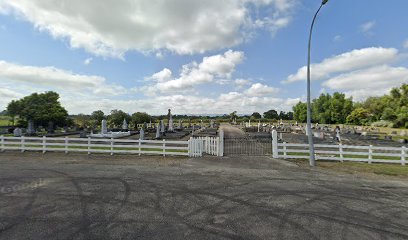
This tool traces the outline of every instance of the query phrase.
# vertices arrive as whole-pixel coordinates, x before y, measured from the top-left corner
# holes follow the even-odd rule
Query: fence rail
[[[192,138],[188,141],[158,140],[140,140],[120,139],[80,138],[67,138],[35,137],[8,137],[0,136],[0,151],[13,150],[18,150],[22,152],[29,151],[40,151],[44,153],[49,152],[63,152],[67,153],[72,152],[87,152],[88,154],[95,153],[109,153],[112,155],[116,153],[138,154],[139,155],[144,154],[161,155],[165,156],[168,155],[183,156],[198,157],[202,156],[204,146],[202,140],[194,139]]]
[[[390,163],[406,165],[406,160],[408,156],[408,152],[406,146],[398,147],[391,147],[367,146],[355,146],[338,144],[340,145],[330,145],[316,144],[315,147],[316,160],[341,161],[363,162],[372,163]],[[309,156],[309,144],[300,144],[278,143],[274,141],[276,151],[274,157],[286,159],[307,159]]]

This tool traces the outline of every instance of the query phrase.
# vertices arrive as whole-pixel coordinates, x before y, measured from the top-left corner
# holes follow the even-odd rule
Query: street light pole
[[[311,47],[312,35],[314,24],[318,14],[323,6],[324,5],[329,1],[327,0],[322,0],[322,2],[319,8],[315,14],[312,22],[309,35],[308,51],[308,55],[307,76],[307,128],[308,138],[310,153],[310,166],[314,167],[315,165],[315,154],[313,140],[313,136],[311,126],[311,84],[310,77],[311,73],[310,69],[311,53]]]

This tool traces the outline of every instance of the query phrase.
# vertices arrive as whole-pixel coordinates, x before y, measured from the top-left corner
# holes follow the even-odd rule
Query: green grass
[[[318,161],[316,164],[318,168],[326,169],[338,172],[343,172],[351,174],[367,174],[367,173],[371,174],[389,176],[404,178],[408,178],[408,166],[404,166],[396,164],[382,164],[374,163],[372,164],[356,162],[324,162]],[[295,162],[298,166],[308,167],[308,161],[302,160],[296,159],[298,160],[290,160],[291,162]]]
[[[371,158],[375,159],[384,160],[401,160],[401,158],[400,157],[390,156],[374,156]],[[363,159],[367,159],[368,161],[368,155],[349,155],[345,154],[344,153],[343,158],[350,158]],[[287,153],[287,156],[304,156],[306,160],[307,159],[309,158],[309,155],[305,153]],[[317,156],[322,156],[320,157],[327,156],[340,157],[340,155],[339,154],[335,154],[325,155],[317,154]],[[322,161],[324,161],[323,159]]]

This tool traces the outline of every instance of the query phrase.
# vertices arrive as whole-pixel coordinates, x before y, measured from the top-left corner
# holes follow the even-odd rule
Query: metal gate
[[[244,138],[224,138],[224,155],[250,155],[257,156],[268,155],[272,155],[272,137],[266,138],[253,138],[248,137]]]

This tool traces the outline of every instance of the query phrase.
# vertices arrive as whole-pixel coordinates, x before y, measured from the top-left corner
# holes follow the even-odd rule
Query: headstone
[[[13,131],[14,137],[21,137],[22,135],[22,130],[19,128],[15,128]]]
[[[143,129],[147,129],[147,124],[148,123],[144,122],[143,127]]]
[[[122,128],[122,130],[128,130],[128,124],[125,118],[123,121]]]
[[[85,130],[81,130],[80,133],[80,138],[87,138],[87,134]]]
[[[104,120],[102,120],[101,125],[101,134],[107,134],[108,130],[107,129],[107,122],[104,118]]]
[[[408,142],[408,140],[406,139],[399,139],[398,142],[403,144],[407,144]]]
[[[258,125],[258,132],[260,132],[260,128],[261,124],[259,120]]]
[[[322,132],[314,132],[313,134],[315,138],[324,139],[324,133]]]
[[[160,124],[156,124],[156,133],[155,137],[156,139],[160,138]]]
[[[143,129],[143,127],[140,131],[139,138],[139,140],[144,140],[144,137],[145,133]]]
[[[179,129],[182,129],[182,122],[183,121],[179,120],[179,124],[177,125],[179,125]]]
[[[194,136],[194,134],[195,128],[193,124],[192,129],[192,136]]]
[[[165,132],[164,120],[160,120],[160,132],[163,133]]]
[[[35,133],[34,122],[31,120],[29,120],[28,123],[27,134],[30,135],[36,134]]]
[[[210,123],[210,128],[214,128],[214,120],[211,120]]]
[[[404,129],[402,132],[401,130],[400,136],[404,137],[407,136],[407,133]]]
[[[47,132],[50,133],[54,133],[54,124],[51,120],[48,124]]]
[[[152,128],[152,122],[150,118],[149,128]]]
[[[174,131],[173,122],[172,115],[170,111],[170,110],[169,108],[169,112],[170,116],[169,114],[168,130],[169,132],[173,132]]]

